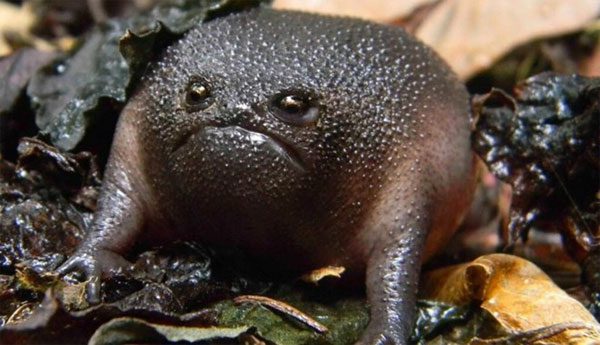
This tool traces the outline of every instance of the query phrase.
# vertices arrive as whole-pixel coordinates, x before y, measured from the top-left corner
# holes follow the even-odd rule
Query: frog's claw
[[[90,304],[96,304],[100,303],[101,279],[113,276],[118,273],[128,273],[131,269],[131,264],[118,254],[107,250],[97,249],[99,250],[82,250],[77,252],[57,269],[57,273],[62,276],[74,272],[78,273],[83,275],[83,279],[87,280],[86,293],[86,298]]]

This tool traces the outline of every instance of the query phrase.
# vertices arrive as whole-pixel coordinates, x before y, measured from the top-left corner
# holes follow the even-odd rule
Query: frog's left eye
[[[192,78],[186,87],[184,96],[183,101],[185,106],[188,111],[196,111],[208,108],[213,102],[213,97],[208,83],[206,80],[199,78]]]
[[[319,108],[315,98],[306,93],[298,91],[289,91],[278,94],[273,98],[269,107],[271,113],[281,120],[289,124],[300,126],[307,126],[315,123],[318,118],[319,112]]]

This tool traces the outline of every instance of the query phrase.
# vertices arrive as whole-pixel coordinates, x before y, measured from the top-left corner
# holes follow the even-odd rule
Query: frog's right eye
[[[319,106],[316,99],[308,93],[301,91],[286,91],[276,95],[271,101],[269,108],[272,114],[279,119],[286,123],[297,126],[308,126],[314,124],[318,120],[319,114]]]
[[[207,81],[201,78],[193,77],[189,82],[185,90],[183,97],[183,102],[186,110],[191,111],[196,111],[205,109],[209,107],[213,102],[213,97],[209,86]]]

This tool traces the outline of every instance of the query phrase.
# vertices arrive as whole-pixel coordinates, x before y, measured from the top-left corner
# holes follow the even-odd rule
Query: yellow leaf
[[[586,308],[556,285],[545,273],[532,263],[516,256],[501,254],[494,254],[481,257],[470,263],[446,268],[424,274],[420,287],[420,297],[457,305],[463,305],[471,303],[479,303],[481,308],[487,311],[505,330],[507,334],[515,335],[531,333],[532,344],[590,344],[600,341],[600,325]],[[535,336],[537,330],[546,336]]]

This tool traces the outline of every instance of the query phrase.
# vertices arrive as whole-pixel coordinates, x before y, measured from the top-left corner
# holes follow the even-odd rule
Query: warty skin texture
[[[458,224],[469,203],[473,187],[473,157],[470,150],[468,94],[437,55],[399,29],[353,19],[262,9],[228,16],[198,26],[166,51],[145,77],[120,118],[92,231],[74,256],[61,267],[60,272],[82,271],[89,277],[104,277],[126,264],[123,257],[134,243],[162,243],[179,239],[197,240],[216,247],[238,248],[260,260],[278,263],[272,273],[293,276],[329,265],[346,267],[344,286],[366,287],[372,318],[360,344],[405,344],[411,332],[420,264],[445,243]],[[309,109],[296,114],[278,112],[277,104],[289,94],[302,99]],[[91,299],[98,298],[98,284],[91,285]]]

